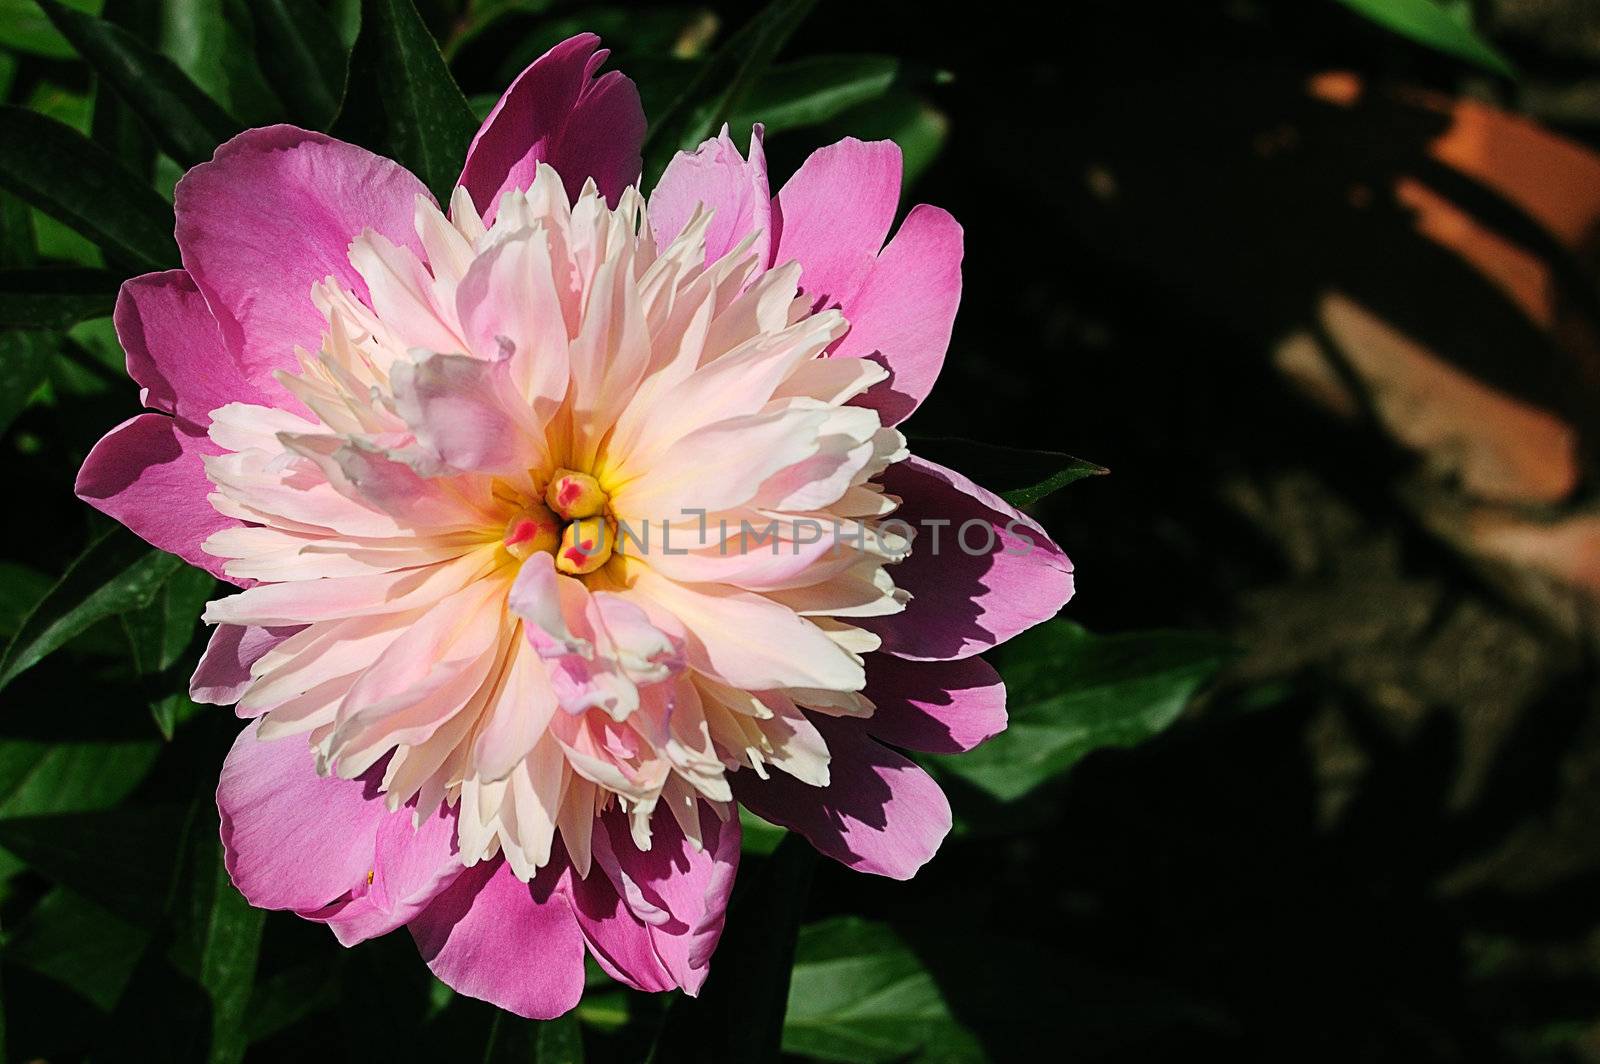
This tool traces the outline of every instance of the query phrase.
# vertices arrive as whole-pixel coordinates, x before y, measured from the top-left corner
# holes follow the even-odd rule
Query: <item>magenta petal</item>
[[[470,867],[409,925],[421,953],[436,976],[460,993],[487,1001],[527,1018],[550,1019],[569,1011],[579,1002],[584,984],[584,942],[567,895],[556,886],[567,870],[563,859],[546,865],[531,885],[518,880],[502,858]]]
[[[329,924],[339,942],[347,946],[382,935],[412,921],[464,871],[457,858],[455,813],[442,808],[413,828],[411,808],[404,808],[388,816],[379,826],[374,845],[370,883],[353,895],[307,917]]]
[[[773,241],[772,265],[777,266],[796,259],[802,264],[801,288],[820,305],[848,305],[867,278],[891,226],[898,204],[902,166],[900,149],[891,141],[865,142],[850,137],[813,153],[777,194],[772,205]]]
[[[184,270],[174,270],[133,277],[121,286],[113,318],[117,334],[126,355],[128,373],[141,387],[141,399],[148,408],[176,415],[190,433],[203,433],[210,423],[210,412],[230,402],[261,403],[261,393],[246,381],[224,343],[215,320],[197,286]]]
[[[924,752],[951,753],[966,751],[1004,730],[1007,722],[1005,686],[998,673],[982,658],[972,657],[954,661],[913,661],[879,653],[869,658],[867,693],[876,709],[862,724],[873,737],[897,747]]]
[[[758,816],[803,834],[819,851],[855,869],[902,880],[911,878],[936,851],[952,825],[950,805],[937,784],[915,763],[874,741],[861,728],[862,721],[811,716],[830,752],[829,785],[815,788],[777,770],[765,781],[746,768],[729,777],[736,798]]]
[[[249,684],[251,666],[277,644],[303,629],[299,627],[269,628],[223,624],[216,627],[190,681],[190,698],[200,704],[230,705],[238,701]]]
[[[890,243],[882,251],[856,295],[843,308],[851,329],[834,350],[835,357],[861,357],[877,353],[890,371],[892,377],[874,387],[855,403],[879,410],[884,424],[895,425],[909,416],[931,391],[945,359],[962,290],[963,231],[947,211],[923,204],[913,208]]]
[[[692,153],[680,152],[670,161],[649,200],[648,213],[657,246],[664,247],[679,235],[696,208],[702,204],[713,211],[706,239],[706,262],[716,262],[752,233],[756,237],[751,249],[760,264],[767,264],[770,247],[772,205],[762,144],[762,130],[758,124],[752,131],[749,159],[744,158],[728,136],[727,128]]]
[[[423,185],[400,165],[360,148],[311,131],[282,125],[248,130],[219,147],[212,161],[193,167],[175,190],[176,234],[185,267],[200,289],[246,379],[285,406],[291,401],[271,376],[275,370],[296,368],[295,345],[317,351],[326,323],[311,299],[312,286],[331,275],[365,300],[368,289],[349,262],[348,246],[364,229],[372,229],[421,256],[423,251],[413,223],[417,196],[429,196]]]
[[[474,138],[458,184],[466,188],[486,221],[492,221],[501,195],[509,189],[528,189],[540,162],[549,163],[562,178],[569,196],[576,199],[586,179],[592,177],[608,203],[614,207],[623,189],[639,179],[646,122],[635,83],[616,71],[595,77],[609,53],[599,49],[599,37],[585,32],[556,45],[522,72],[501,97]]]
[[[615,979],[641,991],[660,992],[675,989],[677,982],[656,951],[650,928],[629,907],[601,869],[592,867],[587,878],[571,877],[571,890],[578,925],[591,953],[602,970]]]
[[[172,417],[146,412],[114,428],[94,446],[79,472],[75,487],[78,497],[120,522],[147,541],[220,578],[229,579],[222,571],[223,560],[205,553],[200,546],[213,532],[238,526],[239,522],[218,514],[207,500],[213,486],[206,477],[201,456],[220,452],[206,437],[186,434]]]
[[[641,851],[633,844],[626,817],[615,811],[602,818],[604,840],[597,831],[595,856],[605,874],[622,881],[613,883],[625,906],[639,906],[641,921],[624,921],[616,913],[607,928],[612,935],[638,935],[646,938],[654,959],[645,962],[642,973],[627,976],[627,982],[642,986],[664,968],[672,983],[694,996],[708,973],[710,959],[723,929],[727,901],[735,879],[740,852],[740,829],[736,818],[723,823],[707,806],[699,807],[703,849],[694,850],[669,812],[659,809],[652,818],[650,850]],[[624,947],[606,950],[613,964],[627,971],[621,958],[637,955],[644,945],[633,941]],[[584,911],[580,904],[580,924],[584,924]]]
[[[1055,615],[1073,593],[1072,565],[1063,552],[1033,520],[956,472],[914,456],[890,467],[883,476],[885,491],[904,500],[893,518],[907,522],[916,532],[910,557],[894,568],[895,582],[913,596],[904,611],[892,616],[865,619],[860,623],[882,637],[884,651],[903,657],[922,660],[948,660],[971,656]]]
[[[257,739],[254,722],[241,732],[224,762],[217,794],[226,867],[235,885],[254,906],[312,912],[365,889],[372,871],[377,831],[391,815],[409,819],[409,810],[390,815],[373,779],[349,780],[317,775],[313,752],[302,736],[264,742]]]

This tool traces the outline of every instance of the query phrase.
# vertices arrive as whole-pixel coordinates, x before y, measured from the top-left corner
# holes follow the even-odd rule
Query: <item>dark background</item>
[[[950,778],[961,829],[912,883],[888,882],[817,862],[805,919],[851,914],[889,922],[927,967],[968,1041],[922,1047],[924,1058],[1147,1060],[1210,1052],[1235,1060],[1600,1060],[1600,735],[1594,657],[1600,535],[1581,522],[1593,509],[1600,313],[1600,190],[1515,139],[1499,164],[1527,172],[1582,227],[1553,235],[1536,206],[1437,156],[1457,100],[1478,100],[1559,133],[1581,156],[1600,140],[1600,6],[1586,0],[1500,0],[1476,5],[1479,25],[1520,70],[1515,83],[1386,33],[1330,0],[942,4],[822,2],[783,55],[876,51],[901,60],[886,100],[768,139],[774,187],[815,147],[845,134],[879,135],[912,112],[948,131],[905,197],[949,208],[967,232],[964,302],[943,379],[909,431],[1071,453],[1111,469],[1048,498],[1035,511],[1076,562],[1079,590],[1065,615],[1097,633],[1168,627],[1220,633],[1238,652],[1175,727],[1138,749],[1101,751],[1021,801],[1003,805]],[[297,986],[317,1005],[256,1043],[251,1059],[450,1052],[457,1030],[481,1040],[488,1013],[459,1002],[419,1029],[430,991],[403,935],[336,955],[322,929],[270,915],[259,978]],[[104,428],[132,412],[131,388],[109,386],[24,412],[5,439],[11,499],[3,556],[56,573],[84,542],[90,518],[67,489],[81,455]],[[452,68],[469,98],[494,93],[549,40],[594,27],[659,114],[683,78],[664,46],[711,11],[725,35],[751,7],[638,5],[512,14],[456,51]],[[141,960],[128,994],[108,1012],[21,963],[3,967],[11,1055],[71,1057],[186,989],[167,968]],[[56,736],[121,718],[130,739],[151,729],[122,680],[84,683],[87,655],[42,666],[4,696],[56,707],[30,725],[7,713],[4,727]],[[1489,396],[1457,411],[1464,433],[1418,445],[1419,394],[1452,409],[1454,391],[1383,371],[1390,348],[1362,345],[1323,313],[1337,292]],[[1401,182],[1418,181],[1540,270],[1552,313],[1530,316],[1459,246],[1422,233]],[[180,802],[213,773],[234,723],[210,709],[163,746],[138,800]],[[663,1003],[636,999],[625,1027],[584,1031],[591,1059],[637,1059],[653,1041]],[[1576,529],[1544,555],[1510,556],[1477,534],[1486,513],[1516,529]],[[82,89],[86,73],[72,61],[23,56],[12,101],[44,83]],[[1284,370],[1283,345],[1305,335],[1330,366],[1320,392]],[[1307,90],[1327,70],[1360,78],[1359,100],[1340,105]],[[1509,450],[1523,459],[1494,491],[1466,471]],[[0,917],[31,907],[45,887],[27,873],[12,879]],[[1518,417],[1528,409],[1565,431],[1570,448],[1531,442]],[[464,25],[449,4],[421,4],[444,41]],[[668,1037],[662,1055],[693,1055]]]

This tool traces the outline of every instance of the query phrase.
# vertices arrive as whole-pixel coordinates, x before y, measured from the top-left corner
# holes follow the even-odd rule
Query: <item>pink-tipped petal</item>
[[[972,657],[949,662],[911,661],[880,653],[869,660],[866,694],[876,709],[862,724],[873,737],[894,746],[923,752],[954,753],[968,750],[1004,730],[1007,722],[1005,686],[998,673],[982,658]]]
[[[929,394],[943,365],[961,295],[962,282],[963,230],[950,214],[936,206],[920,205],[913,208],[890,243],[885,247],[857,293],[843,308],[851,328],[832,354],[836,357],[879,356],[892,375],[854,402],[878,410],[885,424],[894,425],[908,417]]]
[[[829,785],[817,788],[777,771],[764,781],[748,769],[735,773],[731,780],[736,798],[760,817],[801,833],[821,852],[857,870],[903,880],[910,878],[937,850],[952,825],[950,805],[937,784],[917,764],[877,743],[861,729],[862,720],[812,718],[830,752]]]
[[[906,522],[916,531],[911,556],[895,568],[894,579],[913,596],[904,611],[893,616],[863,619],[862,624],[883,638],[883,650],[902,657],[921,660],[947,660],[969,657],[1055,615],[1073,593],[1073,569],[1065,554],[1032,519],[958,473],[914,456],[889,468],[882,477],[886,491],[904,500],[893,518]]]
[[[748,159],[742,156],[728,135],[727,127],[692,153],[680,151],[667,166],[649,199],[649,219],[658,246],[665,247],[679,235],[697,207],[703,206],[714,212],[706,233],[706,262],[715,262],[753,233],[756,237],[751,249],[761,264],[769,262],[772,222],[772,204],[762,143],[761,126],[753,128]]]
[[[251,683],[251,666],[271,649],[301,630],[297,627],[271,628],[223,624],[216,627],[190,681],[190,698],[202,704],[229,705],[237,703]]]
[[[224,762],[217,793],[226,868],[235,885],[254,906],[307,912],[318,910],[364,888],[373,869],[374,846],[378,831],[390,814],[372,776],[356,781],[316,775],[313,755],[302,736],[264,742],[258,739],[256,722],[242,730]],[[409,817],[409,811],[392,815]]]
[[[897,208],[902,170],[901,150],[891,141],[866,142],[850,137],[813,153],[778,193],[771,204],[774,246],[771,262],[775,267],[796,259],[802,266],[801,289],[819,305],[848,305],[866,281],[891,226]]]
[[[508,189],[527,189],[532,183],[538,162],[548,163],[561,175],[569,197],[576,198],[586,179],[593,178],[607,201],[614,206],[623,189],[639,179],[646,120],[634,82],[615,71],[595,76],[608,55],[594,34],[584,33],[557,44],[522,72],[501,97],[473,140],[458,184],[465,187],[487,222],[493,219],[501,195]]]
[[[185,266],[217,319],[224,340],[246,378],[268,395],[290,403],[271,373],[296,368],[295,345],[316,351],[327,324],[311,298],[312,286],[331,276],[364,299],[367,287],[349,260],[349,244],[368,227],[419,255],[424,254],[413,224],[416,197],[428,195],[424,186],[400,165],[360,148],[311,131],[280,125],[246,131],[219,147],[212,161],[192,168],[175,190],[176,234]]]
[[[75,490],[78,497],[120,522],[153,545],[236,585],[222,570],[223,560],[207,554],[201,546],[212,533],[240,526],[238,521],[218,514],[207,500],[212,490],[200,457],[220,452],[206,437],[186,434],[175,419],[160,414],[148,413],[136,416],[109,432],[91,450],[78,474]]]
[[[468,869],[408,925],[421,953],[435,975],[458,992],[495,1004],[526,1018],[551,1019],[572,1009],[579,1001],[584,985],[584,943],[568,896],[556,886],[568,870],[564,856],[545,866],[531,884],[518,880],[503,859],[491,860]]]
[[[210,425],[210,411],[231,402],[261,403],[261,393],[244,378],[225,345],[214,317],[191,277],[181,269],[142,275],[124,282],[119,293],[113,319],[118,338],[126,354],[127,373],[141,386],[141,399],[148,408],[177,416],[185,429],[199,435]]]
[[[411,808],[391,814],[379,827],[374,844],[370,880],[351,897],[307,916],[328,924],[341,944],[349,946],[392,931],[413,920],[462,873],[455,846],[456,816],[443,808],[413,827]]]
[[[740,827],[736,817],[724,822],[705,806],[699,807],[702,848],[697,851],[684,836],[674,817],[660,809],[651,819],[651,849],[640,852],[629,834],[625,817],[615,812],[602,819],[610,849],[620,871],[647,905],[669,915],[668,920],[640,925],[657,958],[676,986],[694,996],[708,974],[710,958],[721,935],[740,856]]]

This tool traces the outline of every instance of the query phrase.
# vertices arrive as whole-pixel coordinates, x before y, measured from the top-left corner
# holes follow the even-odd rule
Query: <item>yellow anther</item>
[[[578,575],[590,573],[600,568],[611,556],[616,533],[603,518],[585,518],[569,524],[562,536],[560,548],[556,555],[556,568],[563,573]]]
[[[510,518],[506,525],[502,543],[506,551],[519,560],[527,558],[539,551],[554,553],[561,542],[561,529],[559,520],[545,507],[537,503],[530,503]]]
[[[570,470],[557,470],[551,479],[546,492],[546,501],[552,511],[564,519],[570,520],[593,517],[602,513],[608,502],[608,498],[596,479],[590,475]]]

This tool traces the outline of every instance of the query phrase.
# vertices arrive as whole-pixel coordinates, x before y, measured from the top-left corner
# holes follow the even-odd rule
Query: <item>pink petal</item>
[[[857,870],[907,880],[935,853],[953,823],[948,801],[936,783],[916,764],[870,739],[861,728],[862,721],[813,717],[813,721],[824,737],[831,756],[829,785],[818,789],[780,772],[763,781],[748,769],[733,774],[730,781],[736,798],[760,817],[803,834],[820,851]]]
[[[609,53],[598,49],[599,37],[585,32],[556,45],[522,72],[501,97],[474,138],[458,185],[465,186],[486,222],[492,221],[501,195],[508,189],[528,189],[540,161],[550,164],[561,176],[569,197],[575,199],[590,176],[612,207],[623,189],[639,179],[646,123],[634,82],[615,71],[595,77]]]
[[[702,204],[714,212],[706,237],[706,262],[713,262],[723,257],[748,235],[757,234],[752,250],[760,264],[767,263],[771,239],[772,206],[759,124],[752,130],[750,153],[747,161],[729,138],[726,126],[718,136],[708,140],[693,153],[679,152],[667,166],[649,199],[648,214],[658,247],[664,247],[680,234],[695,209]]]
[[[873,737],[895,746],[923,752],[952,753],[968,750],[1005,729],[1007,721],[1005,687],[998,673],[980,657],[944,662],[912,661],[878,653],[868,660],[866,696],[876,705],[873,714],[862,722]]]
[[[848,305],[867,278],[891,226],[897,208],[901,177],[901,152],[892,141],[865,142],[848,138],[813,153],[773,199],[772,214],[775,246],[770,263],[776,266],[797,259],[802,265],[801,289],[816,300],[816,305]]]
[[[175,270],[133,277],[121,286],[113,319],[117,334],[126,355],[128,374],[142,387],[141,400],[148,408],[177,416],[186,430],[200,435],[210,424],[210,411],[231,402],[261,403],[261,393],[246,381],[224,343],[215,320],[197,286],[185,271]]]
[[[510,359],[490,361],[458,354],[429,354],[415,363],[397,362],[390,372],[396,412],[411,428],[421,446],[452,470],[481,472],[512,477],[525,473],[536,457],[532,436],[542,428],[531,419],[525,400],[512,383]],[[405,467],[396,469],[403,476]]]
[[[359,893],[305,916],[328,924],[341,944],[349,946],[392,931],[414,919],[463,872],[456,855],[456,815],[442,807],[416,827],[412,823],[412,808],[403,808],[388,816],[379,827],[373,849],[371,880]]]
[[[904,612],[892,616],[863,619],[860,623],[883,638],[883,650],[902,657],[921,660],[945,660],[969,657],[1055,615],[1073,593],[1072,565],[1063,552],[1034,521],[961,475],[931,462],[914,457],[889,467],[882,479],[887,492],[904,500],[893,518],[909,523],[916,533],[910,557],[893,568],[895,583],[913,595]]]
[[[296,370],[295,345],[317,350],[326,322],[311,300],[312,286],[330,275],[365,300],[368,289],[348,259],[349,244],[367,227],[420,255],[424,252],[413,227],[416,196],[428,196],[423,184],[399,165],[356,146],[287,125],[248,130],[219,147],[212,161],[192,168],[175,190],[176,233],[185,266],[217,318],[223,338],[248,379],[268,395],[290,400],[270,375],[277,369]]]
[[[223,624],[216,627],[191,679],[190,696],[193,701],[203,704],[228,705],[237,703],[251,683],[251,666],[271,649],[301,630],[297,627],[271,628]]]
[[[408,926],[433,973],[458,992],[487,1001],[527,1018],[550,1019],[569,1011],[580,1001],[584,983],[584,944],[568,896],[555,886],[568,870],[564,858],[551,860],[530,885],[517,879],[502,858],[470,867]]]
[[[610,880],[597,868],[592,868],[584,879],[572,874],[570,887],[578,925],[598,965],[611,977],[641,991],[660,992],[674,989],[678,984],[655,950],[649,927],[629,909]]]
[[[858,292],[843,307],[851,328],[833,353],[836,357],[860,357],[877,354],[891,372],[891,378],[877,384],[855,403],[879,410],[885,424],[894,425],[907,418],[930,392],[941,369],[949,343],[962,288],[963,231],[958,223],[943,209],[920,204],[913,208],[888,246],[883,249]]]
[[[318,910],[364,888],[373,869],[375,842],[380,826],[393,815],[409,818],[409,811],[390,814],[377,788],[378,773],[358,781],[318,776],[313,752],[302,737],[263,742],[256,737],[258,725],[253,722],[241,732],[225,760],[217,792],[226,867],[235,885],[253,905],[267,909]]]
[[[224,580],[240,584],[223,573],[223,560],[207,554],[200,545],[214,532],[239,526],[239,521],[219,515],[207,500],[212,490],[200,457],[220,451],[207,437],[186,434],[172,417],[146,412],[114,428],[94,446],[79,472],[75,487],[78,497],[120,522],[147,541]]]
[[[613,859],[619,872],[648,906],[669,916],[662,922],[638,924],[673,983],[694,996],[708,973],[709,963],[724,926],[727,901],[732,890],[740,853],[740,829],[736,817],[724,822],[703,804],[699,809],[703,848],[697,852],[683,835],[674,817],[663,808],[652,817],[650,850],[638,851],[629,832],[626,817],[615,811],[601,819],[609,848],[603,856],[597,847],[596,860]],[[634,926],[618,919],[612,926],[620,934]],[[646,965],[646,975],[655,969]]]

